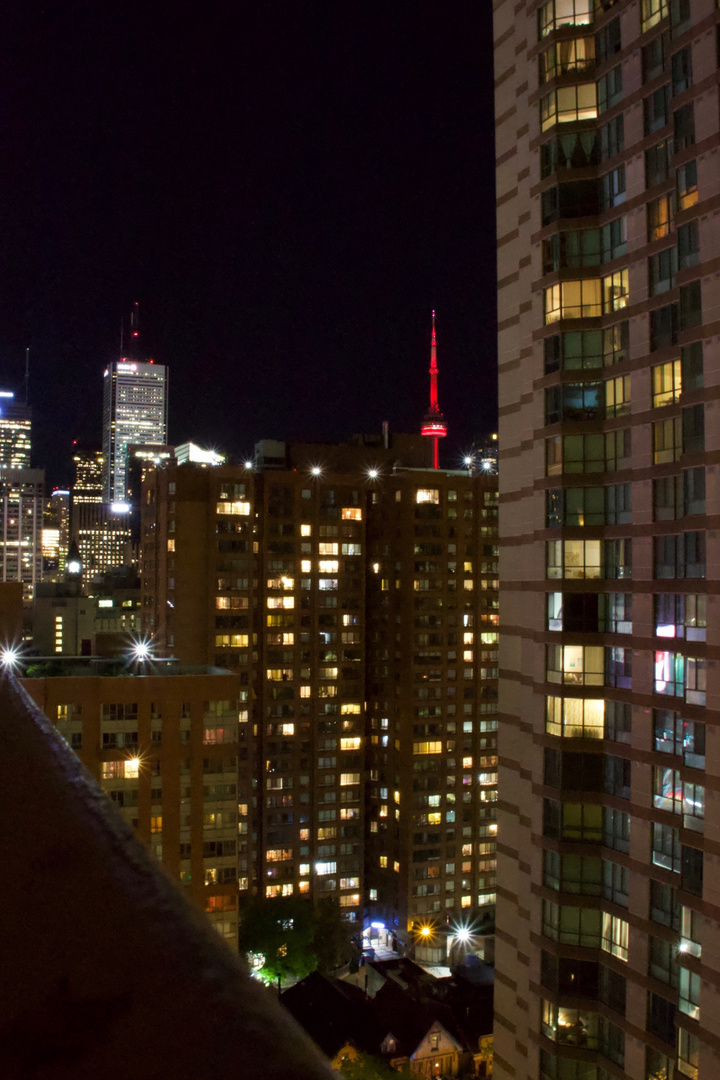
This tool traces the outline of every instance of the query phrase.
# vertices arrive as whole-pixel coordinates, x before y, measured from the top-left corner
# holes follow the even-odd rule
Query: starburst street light
[[[5,646],[0,651],[0,665],[6,670],[15,670],[19,664],[20,656],[20,650],[15,646]]]
[[[317,477],[321,476],[323,471],[321,466],[316,464],[310,467],[310,472],[313,477]]]
[[[133,640],[129,653],[131,660],[138,662],[146,661],[152,657],[152,644],[151,640],[147,638]]]

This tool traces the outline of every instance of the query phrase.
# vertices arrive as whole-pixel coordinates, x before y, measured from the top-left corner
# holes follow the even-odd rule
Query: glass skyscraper
[[[128,445],[166,444],[168,373],[167,367],[152,361],[144,362],[124,358],[109,365],[104,376],[103,423],[103,500],[109,503],[121,504],[126,502],[128,495]]]

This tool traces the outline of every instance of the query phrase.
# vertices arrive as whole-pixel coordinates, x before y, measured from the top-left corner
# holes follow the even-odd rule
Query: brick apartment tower
[[[167,465],[150,473],[143,489],[142,583],[145,626],[158,647],[188,662],[215,664],[239,673],[242,696],[239,761],[241,894],[337,896],[344,912],[359,924],[379,921],[413,943],[419,922],[439,929],[448,918],[471,920],[494,902],[494,834],[497,612],[496,479],[426,468],[427,446],[418,436],[391,446],[365,442],[335,446],[265,444],[256,469]],[[431,947],[446,949],[440,934]],[[412,466],[393,469],[399,458]]]
[[[720,127],[718,119],[718,5],[712,0],[551,0],[543,3],[496,0],[494,7],[498,240],[502,633],[500,650],[499,829],[495,1074],[499,1080],[590,1080],[720,1076],[720,610],[717,595],[720,532],[718,311],[720,306]]]

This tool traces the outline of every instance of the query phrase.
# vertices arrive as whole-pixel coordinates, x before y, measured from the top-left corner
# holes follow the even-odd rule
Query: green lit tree
[[[264,964],[260,971],[262,977],[279,985],[291,978],[299,981],[317,968],[317,956],[315,951],[316,921],[311,901],[293,897],[251,901],[241,914],[239,934],[239,951],[246,953],[263,954]]]

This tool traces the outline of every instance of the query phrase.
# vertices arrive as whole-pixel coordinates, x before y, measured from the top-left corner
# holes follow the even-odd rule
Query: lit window
[[[354,773],[340,773],[340,786],[349,786],[359,784],[360,780],[360,773],[352,772]]]
[[[167,548],[168,552],[175,552],[175,538],[169,538],[167,542]]]
[[[217,503],[216,513],[220,515],[230,515],[249,516],[251,511],[250,503],[243,501],[222,501]]]
[[[361,746],[362,741],[360,736],[353,737],[340,738],[340,750],[359,750]]]
[[[306,537],[311,536],[312,529],[310,524],[301,524],[300,530],[301,536]]]
[[[439,741],[421,741],[413,743],[413,753],[421,755],[432,754],[442,754],[442,741],[438,740]]]
[[[595,83],[589,83],[557,88],[542,98],[540,104],[541,131],[545,131],[558,124],[596,118],[598,114],[597,103],[597,93]]]
[[[332,555],[337,556],[339,552],[339,547],[338,543],[328,542],[318,542],[318,555]]]
[[[362,511],[360,508],[350,507],[343,507],[341,513],[342,520],[362,521]]]
[[[601,316],[602,312],[602,300],[601,283],[599,279],[585,279],[578,281],[566,281],[551,286],[544,290],[545,325],[550,324],[562,319],[571,319]]]
[[[416,503],[418,504],[427,503],[439,505],[440,501],[439,493],[439,489],[417,489],[416,494]]]

